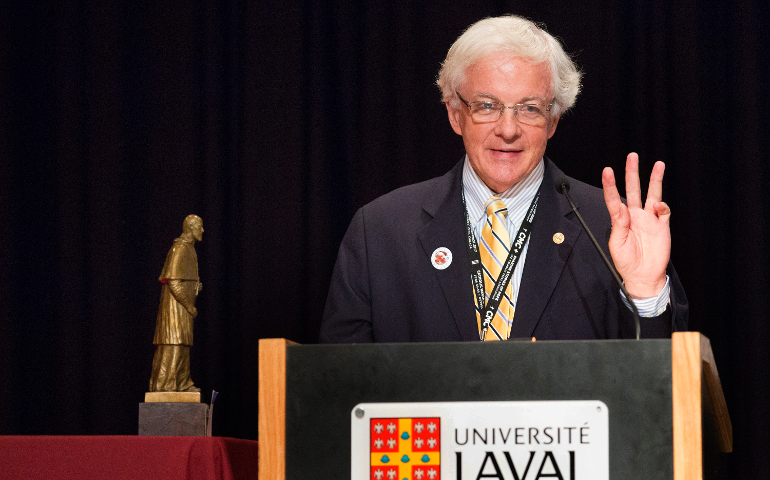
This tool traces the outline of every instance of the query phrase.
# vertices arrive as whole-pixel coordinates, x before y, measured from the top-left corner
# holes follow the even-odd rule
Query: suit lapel
[[[451,312],[462,340],[478,340],[478,330],[475,320],[475,311],[472,294],[470,263],[465,234],[465,212],[461,195],[461,184],[463,163],[461,160],[445,177],[444,188],[437,189],[436,194],[427,200],[422,207],[425,213],[432,217],[417,234],[425,253],[425,262],[431,262],[431,254],[439,247],[448,248],[452,254],[452,261],[449,267],[441,271],[431,267]]]
[[[554,179],[564,174],[546,158],[546,166],[540,190],[541,197],[536,214],[527,252],[514,318],[511,337],[530,337],[535,329],[546,306],[551,298],[575,242],[582,232],[581,228],[565,217],[571,210],[567,201],[554,188]],[[553,240],[556,233],[564,234],[564,241],[559,245]]]

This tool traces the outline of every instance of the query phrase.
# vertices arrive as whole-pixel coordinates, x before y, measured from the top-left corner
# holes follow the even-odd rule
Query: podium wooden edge
[[[259,378],[258,395],[259,399],[258,410],[258,479],[285,480],[285,423],[286,401],[286,347],[297,343],[284,339],[260,339],[258,344]]]
[[[672,392],[674,455],[674,480],[703,480],[703,407],[712,409],[716,423],[717,442],[720,452],[732,452],[732,427],[713,355],[708,338],[697,332],[675,332],[672,336]]]
[[[716,364],[711,348],[709,339],[701,334],[701,348],[703,375],[705,378],[710,401],[715,415],[716,429],[718,433],[719,450],[724,453],[729,453],[733,451],[733,437],[732,426]]]

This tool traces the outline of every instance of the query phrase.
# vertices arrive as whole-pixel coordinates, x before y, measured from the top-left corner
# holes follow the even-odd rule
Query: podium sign
[[[609,419],[607,405],[600,401],[535,401],[513,402],[493,402],[375,403],[357,405],[351,413],[351,478],[378,480],[438,480],[442,478],[453,480],[485,478],[514,478],[522,480],[541,478],[608,480],[609,476]]]

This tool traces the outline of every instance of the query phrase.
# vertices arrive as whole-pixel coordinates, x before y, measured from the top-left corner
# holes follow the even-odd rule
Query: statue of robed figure
[[[184,219],[182,235],[175,240],[168,254],[159,279],[162,284],[159,308],[153,342],[156,346],[149,388],[149,392],[200,392],[190,377],[190,349],[193,344],[193,323],[198,313],[195,305],[196,297],[203,287],[199,280],[197,256],[194,247],[195,241],[202,241],[203,227],[201,218],[195,215],[189,215]]]

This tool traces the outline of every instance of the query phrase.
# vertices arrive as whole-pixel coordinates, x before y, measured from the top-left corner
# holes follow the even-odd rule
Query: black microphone
[[[634,318],[636,333],[636,339],[639,340],[641,331],[639,314],[637,308],[625,287],[622,280],[614,266],[606,256],[575,206],[568,193],[570,189],[569,181],[563,177],[555,181],[555,187],[557,191],[565,196],[574,212],[581,224],[584,230],[588,235],[597,251],[600,255],[608,269],[620,287],[621,290],[630,304]]]

